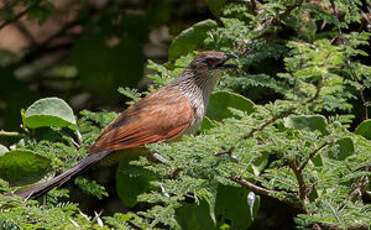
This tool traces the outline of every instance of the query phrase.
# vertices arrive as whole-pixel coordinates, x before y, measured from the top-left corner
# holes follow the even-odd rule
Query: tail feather
[[[112,151],[104,151],[96,153],[89,155],[80,161],[74,166],[68,170],[59,175],[52,179],[42,184],[38,185],[26,190],[21,191],[14,193],[17,195],[25,198],[32,199],[36,198],[46,193],[55,187],[60,187],[67,182],[77,174],[87,169],[108,155]]]

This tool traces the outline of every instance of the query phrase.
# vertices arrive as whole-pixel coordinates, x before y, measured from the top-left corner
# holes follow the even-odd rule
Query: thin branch
[[[304,0],[300,0],[298,1],[294,4],[286,8],[285,12],[283,12],[280,16],[280,18],[289,16],[293,10],[299,7],[303,4]]]
[[[298,193],[300,200],[301,200],[306,203],[309,203],[309,199],[307,193],[307,188],[305,184],[304,178],[302,172],[302,171],[299,166],[299,162],[295,159],[292,159],[288,161],[289,165],[289,166],[293,171],[297,180],[299,186]]]
[[[331,7],[333,11],[333,13],[336,17],[337,16],[336,7],[334,1],[335,0],[330,0]]]
[[[362,195],[366,190],[367,186],[369,182],[369,180],[368,176],[364,175],[365,176],[361,176],[359,180],[356,182],[353,190],[349,195],[342,203],[340,206],[341,207],[343,207],[347,201],[352,201],[356,196],[361,197],[362,197]],[[371,168],[368,165],[365,170],[366,171],[370,171]]]
[[[275,191],[265,188],[261,187],[250,182],[240,177],[238,177],[234,176],[236,177],[231,177],[231,180],[235,182],[244,186],[244,187],[248,187],[250,189],[255,193],[262,195],[270,196]]]
[[[299,7],[303,4],[304,0],[299,0],[294,4],[290,6],[287,7],[285,11],[281,14],[270,17],[264,22],[260,25],[255,28],[254,31],[260,30],[275,23],[275,22],[279,22],[283,19],[290,15],[293,10]],[[258,37],[259,38],[261,37],[265,34],[263,34]],[[281,20],[278,20],[279,19]]]
[[[277,116],[274,117],[264,123],[257,128],[253,129],[245,136],[241,139],[246,139],[244,140],[251,138],[256,132],[261,131],[270,124],[271,124],[278,120],[286,117],[293,113],[295,107],[291,107],[286,111]]]
[[[327,142],[322,145],[309,154],[307,161],[300,166],[298,161],[293,160],[289,161],[289,166],[294,172],[298,182],[299,188],[298,194],[301,201],[308,203],[309,201],[308,195],[308,191],[305,185],[304,178],[302,174],[302,171],[310,159],[311,159],[322,149],[331,142]],[[278,120],[288,116],[293,113],[296,108],[297,107],[293,106],[286,111],[277,116],[276,116],[265,122],[257,128],[253,129],[246,135],[241,138],[245,140],[249,138],[253,137],[256,132],[261,131],[270,124],[271,124]],[[275,191],[262,188],[247,181],[240,177],[233,177],[232,180],[244,186],[249,188],[253,191],[259,194],[265,195],[269,195]],[[302,104],[305,105],[314,102],[319,96],[321,89],[321,84],[318,84],[316,88],[317,88],[316,93]],[[306,211],[305,207],[301,204],[299,205],[291,200],[286,198],[280,200],[286,203],[293,207]],[[231,155],[236,147],[232,146],[229,150],[221,153],[216,153],[219,155],[223,154],[227,154]]]
[[[296,108],[296,106],[291,106],[289,109],[276,116],[273,117],[262,124],[258,127],[253,129],[246,135],[241,138],[242,140],[246,140],[252,137],[253,137],[256,132],[261,131],[266,127],[271,124],[280,119],[282,119],[292,114]],[[316,100],[319,96],[321,90],[321,86],[319,83],[316,88],[316,93],[310,98],[303,103],[303,105],[305,105],[311,103]],[[234,150],[235,150],[236,146],[232,146],[231,148],[226,151],[214,154],[216,155],[220,155],[227,154],[231,155]]]
[[[255,0],[251,0],[250,3],[251,8],[253,15],[256,15],[257,14],[256,9],[257,9],[257,5]]]
[[[269,196],[273,198],[277,199],[282,202],[302,212],[307,212],[304,206],[300,203],[296,202],[289,198],[285,197],[275,197],[274,198],[273,193],[276,193],[276,191],[261,187],[250,182],[240,177],[238,177],[234,176],[234,177],[229,178],[233,181],[243,186],[248,188],[255,193],[262,195]]]
[[[364,107],[365,113],[365,119],[366,121],[369,117],[368,110],[368,105],[371,103],[368,101],[366,101],[364,94],[364,87],[363,84],[361,88],[357,88],[357,90],[359,93],[362,103]],[[345,63],[349,69],[354,80],[357,84],[361,85],[361,84],[353,67],[351,64],[350,60],[348,59]],[[336,13],[336,7],[333,0],[331,0],[331,6],[334,12],[336,17],[339,22],[341,21]],[[339,29],[339,33],[342,35],[344,35],[340,27]],[[346,45],[344,39],[343,44],[344,45]]]
[[[365,113],[365,118],[363,119],[367,120],[369,118],[368,111],[368,104],[371,102],[366,101],[364,94],[364,87],[362,84],[362,87],[358,88],[357,89],[357,90],[359,93],[362,103],[364,107]],[[348,67],[355,82],[357,82],[360,86],[361,84],[360,82],[355,71],[350,62],[350,60],[347,60],[346,63],[347,67]]]
[[[307,188],[305,184],[303,173],[302,173],[304,168],[305,168],[309,161],[311,159],[316,156],[317,153],[332,142],[326,142],[321,145],[310,153],[308,157],[301,166],[297,159],[290,159],[288,162],[289,167],[293,170],[299,186],[298,191],[299,199],[306,203],[309,203],[309,200],[308,195],[310,191],[311,190]]]
[[[300,172],[301,171],[305,168],[309,161],[310,160],[315,157],[318,152],[331,143],[332,143],[332,141],[330,142],[326,142],[324,143],[316,149],[311,152],[306,160],[299,168]]]
[[[3,130],[0,130],[0,136],[13,137],[22,137],[26,135],[21,133],[15,132],[11,132]]]
[[[13,17],[8,20],[6,20],[1,24],[0,25],[0,30],[4,28],[6,26],[16,21],[20,18],[27,14],[30,10],[32,8],[36,6],[41,2],[39,1],[37,1],[35,2],[19,13]]]
[[[358,196],[361,197],[362,195],[366,190],[366,188],[369,182],[369,180],[368,176],[364,175],[365,176],[361,176],[361,177],[356,184],[355,188],[344,201],[343,201],[341,206],[344,206],[346,201],[350,201],[354,199],[354,197]],[[364,87],[362,84],[362,87],[357,89],[359,93],[362,102],[365,110],[365,119],[366,121],[369,117],[368,112],[368,107],[371,102],[370,101],[366,101],[364,94]],[[349,59],[347,59],[345,63],[349,69],[354,80],[357,84],[361,85],[361,84],[353,67]],[[340,20],[337,13],[336,15],[336,9],[335,5],[333,1],[331,1],[331,5],[338,21],[340,21]],[[366,171],[370,171],[370,166],[366,166]],[[341,35],[343,34],[341,28],[339,28],[339,32]],[[346,45],[345,41],[344,39],[343,44]]]
[[[257,131],[261,131],[267,126],[273,123],[279,119],[285,118],[293,113],[296,107],[294,106],[293,106],[288,109],[288,110],[273,118],[267,121],[257,128],[251,130],[250,133],[243,137],[243,139],[247,139],[253,136]],[[303,103],[303,105],[305,105],[311,103],[316,99],[318,98],[320,91],[321,88],[320,85],[317,85],[317,89],[315,95],[313,96]]]
[[[71,42],[64,43],[59,45],[56,45],[51,47],[50,44],[57,39],[62,36],[70,29],[75,27],[76,26],[80,25],[80,21],[76,20],[76,21],[69,22],[64,25],[60,30],[53,35],[51,36],[44,42],[41,45],[37,46],[24,56],[21,61],[16,63],[12,68],[16,68],[30,62],[44,54],[46,54],[54,51],[60,49],[68,48],[72,46]]]
[[[18,21],[16,23],[15,21],[15,26],[19,32],[21,32],[24,38],[27,39],[27,40],[31,45],[36,46],[37,44],[36,40],[35,39],[28,29],[25,26],[22,22]]]

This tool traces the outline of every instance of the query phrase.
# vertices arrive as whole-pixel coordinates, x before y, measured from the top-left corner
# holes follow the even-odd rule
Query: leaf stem
[[[21,133],[15,132],[11,132],[3,130],[0,130],[0,136],[13,137],[22,137],[26,135]]]

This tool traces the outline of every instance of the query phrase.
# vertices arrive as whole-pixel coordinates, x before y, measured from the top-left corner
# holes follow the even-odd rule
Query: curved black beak
[[[228,60],[234,58],[232,59],[238,58],[236,59],[240,58],[238,56],[233,54],[226,53],[225,52],[224,57],[217,65],[218,68],[237,68],[239,67],[235,64],[225,64],[226,60],[227,62]]]

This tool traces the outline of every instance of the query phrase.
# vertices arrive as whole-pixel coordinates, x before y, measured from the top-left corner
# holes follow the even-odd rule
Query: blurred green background
[[[181,31],[198,21],[212,17],[204,1],[190,0],[180,1],[172,0],[158,1],[154,0],[148,1],[97,0],[87,1],[65,0],[45,1],[41,0],[25,1],[4,1],[0,2],[0,9],[1,18],[8,19],[0,23],[0,128],[7,130],[18,130],[21,123],[20,109],[27,107],[37,99],[49,96],[56,96],[64,99],[78,112],[81,108],[96,110],[105,109],[119,111],[123,108],[126,99],[117,92],[118,86],[143,88],[148,86],[149,81],[143,81],[143,76],[146,71],[145,66],[147,58],[163,64],[167,59],[167,50],[172,39]]]

